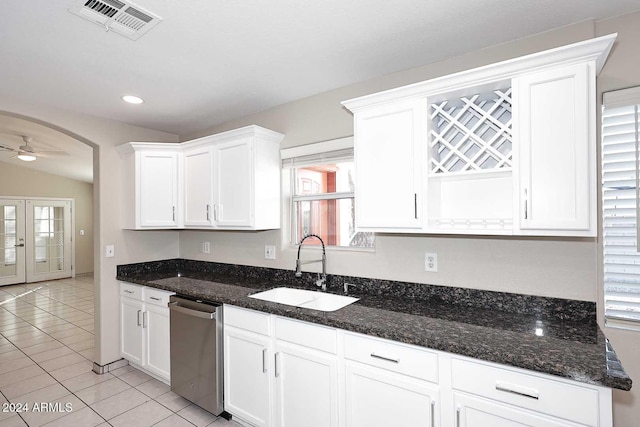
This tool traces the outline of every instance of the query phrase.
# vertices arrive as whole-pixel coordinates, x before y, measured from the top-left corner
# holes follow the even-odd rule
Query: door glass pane
[[[36,273],[44,273],[60,271],[64,270],[64,207],[44,206],[34,206],[34,253],[35,269]]]
[[[16,248],[17,240],[16,227],[17,229],[16,216],[17,206],[2,206],[0,209],[0,242],[2,242],[2,246],[0,249],[0,277],[8,277],[17,275],[16,256]]]

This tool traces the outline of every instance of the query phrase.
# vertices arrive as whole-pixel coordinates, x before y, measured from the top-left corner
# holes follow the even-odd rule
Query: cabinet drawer
[[[234,326],[249,331],[264,335],[269,335],[270,323],[270,315],[253,310],[240,308],[229,305],[224,305],[224,321],[225,325]]]
[[[120,284],[120,295],[135,299],[142,301],[143,299],[143,286],[122,282]]]
[[[143,294],[145,302],[148,304],[151,304],[166,307],[168,306],[170,296],[176,293],[152,288],[146,287]]]
[[[597,390],[586,386],[574,385],[514,369],[503,368],[487,364],[453,358],[452,363],[452,385],[454,389],[470,393],[497,401],[503,402],[592,426],[598,425],[599,394]]]
[[[438,357],[436,353],[416,347],[361,335],[345,334],[344,339],[345,357],[349,359],[395,372],[436,383],[438,382]]]
[[[287,319],[278,317],[275,321],[275,334],[277,339],[286,341],[334,354],[337,352],[337,329],[312,324],[305,322]]]

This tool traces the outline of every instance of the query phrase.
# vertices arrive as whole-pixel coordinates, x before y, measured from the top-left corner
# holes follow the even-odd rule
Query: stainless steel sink
[[[251,298],[304,308],[318,310],[328,312],[340,309],[357,301],[360,298],[325,293],[316,291],[291,288],[284,287],[280,287],[250,295],[248,296]]]

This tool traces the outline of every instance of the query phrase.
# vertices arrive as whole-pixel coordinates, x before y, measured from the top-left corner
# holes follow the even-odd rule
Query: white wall
[[[610,57],[603,70],[598,80],[598,87],[599,95],[603,92],[640,85],[640,58],[638,47],[640,43],[640,13],[635,13],[599,22],[596,27],[598,36],[618,32],[618,38]],[[637,426],[640,419],[640,332],[634,332],[605,328],[604,332],[611,341],[621,359],[626,370],[635,382],[631,392],[625,392],[614,390],[614,420],[616,426]],[[599,315],[602,319],[603,307],[603,275],[601,266],[602,254],[602,242],[600,237],[597,247],[598,253],[598,291]]]
[[[179,255],[178,236],[175,232],[140,232],[122,231],[121,226],[121,192],[122,162],[114,147],[130,141],[151,141],[176,142],[177,136],[142,128],[122,123],[25,103],[2,96],[0,100],[0,114],[16,115],[56,129],[94,147],[94,222],[96,226],[94,237],[94,244],[96,295],[96,323],[95,331],[96,339],[96,352],[95,361],[102,365],[119,359],[119,286],[115,278],[116,266],[120,264],[177,257]],[[112,258],[104,258],[104,248],[105,244],[114,244],[116,257]]]
[[[375,253],[357,252],[332,252],[327,255],[328,273],[382,278],[593,301],[597,301],[601,312],[602,292],[600,241],[593,239],[509,238],[477,237],[377,235]],[[437,63],[374,79],[293,102],[192,134],[181,136],[181,141],[250,124],[257,124],[285,134],[283,148],[336,138],[353,134],[352,115],[339,105],[343,100],[571,43],[601,35],[618,32],[618,40],[598,81],[599,91],[640,85],[640,58],[637,47],[640,42],[640,12],[600,22],[585,22],[457,57]],[[281,233],[277,231],[250,233],[182,231],[180,237],[180,255],[185,258],[294,269],[294,249],[281,242]],[[640,333],[618,331],[606,328],[605,332],[612,341],[626,369],[635,380],[640,381]],[[614,421],[616,426],[635,426],[640,418],[640,385],[630,392],[614,391]],[[423,255],[425,251],[438,253],[439,273],[423,272]],[[276,244],[278,248],[276,261],[263,260],[263,244]],[[197,252],[201,241],[211,241],[211,254],[206,256]]]
[[[41,172],[25,167],[3,162],[0,166],[0,196],[40,197],[55,198],[75,198],[75,221],[74,238],[76,253],[74,267],[76,274],[93,273],[94,261],[93,247],[94,243],[93,228],[93,184]],[[79,230],[85,230],[85,235],[80,235]]]
[[[328,273],[380,278],[568,298],[595,301],[597,297],[596,239],[577,239],[495,238],[473,237],[380,235],[376,236],[376,252],[332,252],[327,255]],[[184,140],[250,124],[257,124],[285,134],[282,148],[321,141],[353,134],[353,115],[339,104],[343,100],[515,57],[593,37],[595,32],[594,22],[585,22],[548,33],[479,51],[434,64],[386,76],[293,102],[198,133],[180,137]],[[182,257],[293,269],[296,255],[294,248],[282,243],[279,230],[257,233],[182,232],[180,249]],[[424,252],[438,252],[438,273],[424,272]],[[266,243],[278,245],[277,260],[264,261],[262,246]],[[212,244],[212,253],[206,257],[199,253],[200,242],[208,238]]]
[[[22,103],[3,97],[0,101],[0,110],[32,118],[94,145],[96,160],[94,194],[99,203],[95,207],[95,222],[100,225],[95,238],[96,276],[96,312],[101,314],[96,319],[96,362],[103,364],[119,359],[118,304],[118,285],[115,279],[116,264],[177,257],[293,269],[295,252],[282,242],[280,231],[250,232],[218,232],[174,231],[150,232],[123,231],[120,224],[121,162],[114,146],[131,141],[176,141],[176,136],[125,124]],[[328,255],[328,273],[354,275],[561,297],[601,302],[598,245],[595,239],[504,238],[382,235],[378,237],[376,252],[333,252]],[[599,81],[600,88],[612,89],[640,84],[637,46],[640,41],[640,14],[634,14],[602,22],[586,22],[525,39],[456,57],[449,60],[363,82],[287,104],[190,135],[180,136],[181,141],[250,124],[257,124],[285,134],[284,148],[353,134],[352,117],[339,103],[343,100],[570,43],[615,31],[621,34]],[[633,379],[640,379],[640,336],[634,333],[606,330]],[[614,414],[616,426],[633,426],[640,417],[640,386],[630,393],[615,392]],[[424,251],[439,252],[439,273],[422,272],[422,255]],[[263,247],[265,243],[278,245],[277,260],[263,260]],[[102,256],[105,244],[116,244],[116,257],[107,259]],[[212,242],[211,255],[198,254],[199,243],[206,240]]]

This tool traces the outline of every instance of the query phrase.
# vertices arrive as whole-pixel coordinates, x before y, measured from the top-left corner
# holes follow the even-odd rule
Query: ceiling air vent
[[[79,0],[70,7],[70,12],[93,22],[103,27],[109,31],[115,32],[133,40],[136,40],[143,35],[153,27],[162,21],[162,18],[143,9],[127,1],[113,0]]]

